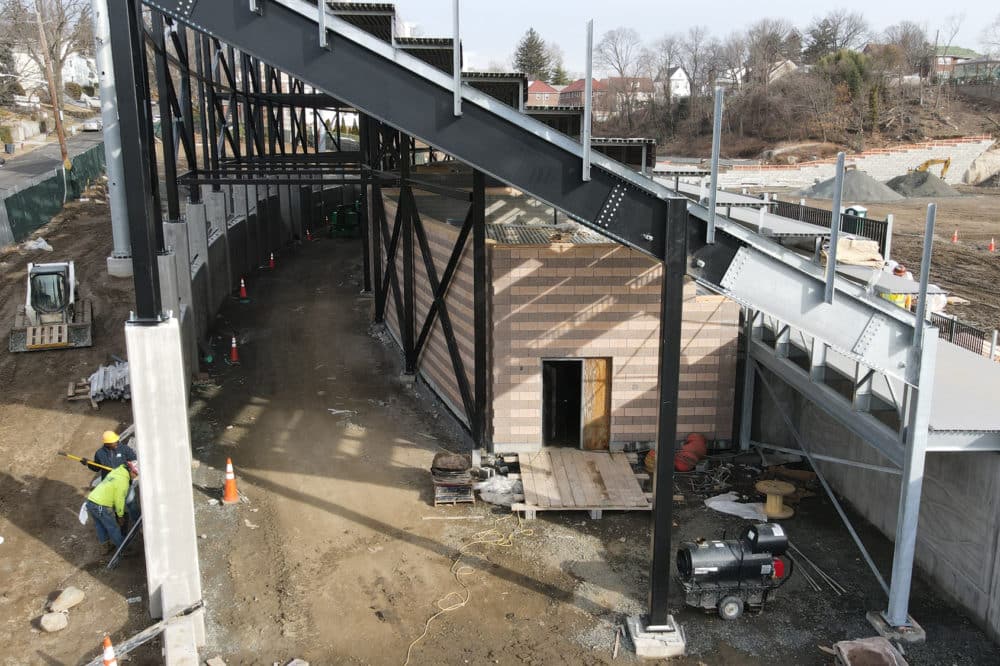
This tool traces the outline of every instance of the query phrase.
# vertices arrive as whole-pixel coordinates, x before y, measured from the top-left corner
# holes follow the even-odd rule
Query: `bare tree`
[[[742,87],[749,59],[749,53],[747,37],[744,33],[733,32],[721,43],[718,53],[716,79],[731,82],[732,87],[738,90]]]
[[[859,50],[867,39],[869,32],[869,27],[862,14],[857,12],[851,12],[845,9],[838,9],[828,13],[824,16],[815,18],[806,29],[806,43],[803,52],[803,56],[806,61],[811,63],[826,55],[845,49]]]
[[[749,79],[754,84],[761,85],[766,89],[770,81],[771,72],[775,64],[797,54],[798,33],[787,20],[766,18],[757,22],[747,31],[747,47],[749,59]]]
[[[608,94],[613,96],[620,111],[624,111],[627,126],[631,131],[633,124],[633,115],[639,83],[637,79],[648,61],[638,32],[631,28],[620,27],[605,33],[595,48],[595,60],[598,65],[616,76],[620,80],[615,84],[609,86]]]
[[[981,34],[981,43],[988,55],[993,57],[1000,58],[1000,14],[998,14],[991,23],[984,28]]]
[[[55,106],[62,109],[62,98],[64,90],[63,70],[68,59],[73,53],[93,53],[93,30],[91,20],[91,0],[16,0],[4,0],[4,5],[0,12],[0,40],[6,40],[14,52],[25,53],[43,76],[46,69],[46,62],[52,63],[57,99],[52,101]],[[42,49],[39,32],[36,27],[36,15],[40,9],[48,49]]]
[[[681,43],[680,56],[681,63],[691,80],[691,91],[692,109],[694,109],[697,99],[703,95],[708,85],[707,68],[708,62],[708,48],[712,40],[708,28],[704,26],[692,26]]]
[[[681,66],[682,37],[675,34],[668,34],[655,41],[649,53],[650,65],[653,71],[652,77],[663,86],[663,97],[669,105],[672,100],[672,94],[670,76],[673,69]]]

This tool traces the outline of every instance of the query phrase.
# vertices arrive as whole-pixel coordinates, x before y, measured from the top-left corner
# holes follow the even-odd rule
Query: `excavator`
[[[79,298],[74,263],[70,261],[49,263],[29,263],[27,267],[27,288],[25,304],[18,307],[10,337],[9,348],[10,352],[19,352],[86,347],[92,346],[92,303],[88,300]]]
[[[936,165],[942,165],[942,168],[940,178],[944,179],[951,165],[951,157],[947,158],[943,158],[929,159],[917,166],[913,171],[920,172],[927,172],[930,167]]]

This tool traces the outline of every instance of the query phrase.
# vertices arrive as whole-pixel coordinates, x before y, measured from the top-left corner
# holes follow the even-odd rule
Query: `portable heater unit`
[[[741,616],[746,607],[759,612],[772,594],[786,582],[792,573],[792,560],[782,558],[788,547],[788,539],[780,525],[764,523],[750,526],[742,538],[733,540],[703,540],[683,543],[677,553],[678,579],[685,591],[687,605],[708,610],[717,610],[722,619],[733,620]]]

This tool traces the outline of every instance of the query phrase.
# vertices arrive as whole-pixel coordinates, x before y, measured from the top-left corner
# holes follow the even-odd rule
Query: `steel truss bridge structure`
[[[744,364],[741,442],[747,446],[755,378],[777,377],[828,413],[892,462],[884,471],[902,476],[894,556],[884,620],[889,627],[909,626],[908,605],[925,455],[932,451],[1000,450],[1000,423],[959,380],[956,367],[975,363],[939,340],[933,327],[791,250],[599,153],[523,112],[524,77],[463,74],[453,40],[406,40],[395,37],[393,5],[292,0],[108,0],[127,224],[131,242],[137,308],[128,326],[140,350],[141,330],[163,327],[168,318],[161,295],[162,255],[171,251],[163,228],[191,222],[180,206],[200,203],[205,192],[235,186],[233,196],[246,198],[236,210],[257,210],[257,233],[242,235],[247,265],[259,265],[306,229],[289,229],[279,218],[277,189],[293,192],[309,210],[322,210],[324,189],[348,184],[361,192],[365,290],[374,293],[376,321],[392,306],[401,324],[404,366],[411,373],[435,319],[441,323],[461,390],[463,411],[477,446],[490,447],[488,427],[485,190],[488,178],[509,185],[613,240],[664,263],[660,332],[658,451],[671,451],[675,443],[683,282],[686,276],[744,306]],[[656,475],[648,626],[667,629],[673,456],[659,455]],[[468,209],[449,262],[439,275],[431,258],[413,189],[468,201]],[[447,294],[460,257],[470,242],[474,259],[475,363],[470,384],[450,323]],[[410,169],[418,151],[458,160],[474,170],[467,188],[416,179]],[[423,261],[434,302],[425,322],[414,319],[414,262]],[[157,441],[152,416],[139,418],[143,394],[133,394],[142,441]],[[969,398],[958,411],[937,422],[932,396],[944,392],[950,407]],[[400,188],[396,218],[387,220],[381,189]],[[171,597],[171,604],[190,604],[200,587],[191,583]],[[357,135],[343,135],[341,118],[358,113]],[[154,157],[158,139],[165,159],[161,175]],[[987,382],[998,384],[993,368]]]

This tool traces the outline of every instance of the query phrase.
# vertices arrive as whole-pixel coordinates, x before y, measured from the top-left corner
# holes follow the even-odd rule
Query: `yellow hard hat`
[[[119,441],[119,436],[113,431],[108,430],[103,433],[103,444],[110,444],[115,443]]]

